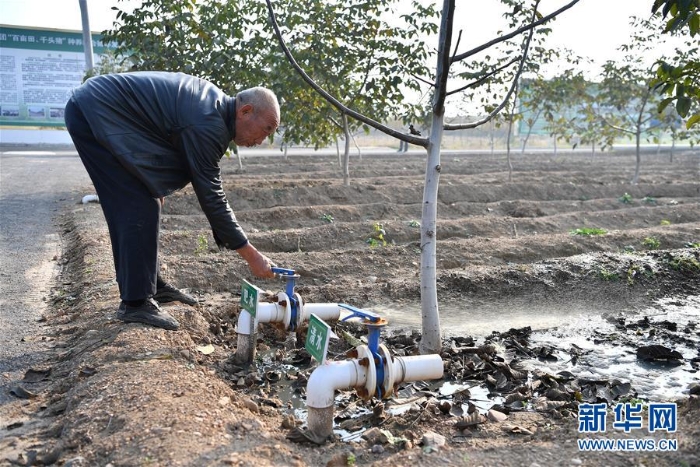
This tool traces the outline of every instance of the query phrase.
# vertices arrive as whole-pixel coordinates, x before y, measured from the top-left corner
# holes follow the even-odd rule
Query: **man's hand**
[[[254,276],[261,278],[273,278],[274,274],[271,269],[274,265],[274,263],[249,243],[235,251],[245,260],[246,260],[250,269]]]

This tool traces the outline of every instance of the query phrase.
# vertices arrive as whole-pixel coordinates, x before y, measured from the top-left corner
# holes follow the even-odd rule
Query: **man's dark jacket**
[[[103,75],[92,78],[73,91],[73,99],[85,116],[96,139],[120,160],[125,168],[146,185],[155,198],[165,197],[191,183],[203,210],[211,225],[218,243],[235,250],[246,244],[247,239],[227,201],[222,187],[219,163],[235,133],[235,98],[227,96],[217,87],[208,81],[181,73],[153,72],[137,72]]]

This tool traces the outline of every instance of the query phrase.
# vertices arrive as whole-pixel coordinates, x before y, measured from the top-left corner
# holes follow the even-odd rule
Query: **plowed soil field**
[[[303,353],[303,331],[296,340],[270,325],[259,331],[257,362],[247,368],[233,363],[242,278],[272,293],[285,289],[281,280],[255,280],[236,253],[218,250],[191,186],[165,199],[161,231],[161,267],[166,280],[200,298],[200,306],[166,305],[182,326],[176,333],[115,320],[118,299],[108,235],[98,204],[78,205],[63,215],[63,271],[51,297],[47,339],[54,344],[54,358],[28,373],[22,387],[30,392],[16,401],[12,418],[4,422],[0,461],[16,465],[110,466],[231,465],[259,466],[296,465],[700,465],[700,401],[692,395],[700,364],[700,153],[644,153],[639,185],[630,185],[635,155],[620,151],[606,154],[575,153],[514,155],[513,181],[509,182],[505,155],[443,153],[438,209],[437,288],[445,339],[445,380],[428,385],[408,384],[391,401],[361,401],[352,390],[339,393],[335,436],[322,445],[288,440],[289,431],[304,428],[304,383],[314,366]],[[341,302],[379,312],[390,321],[386,336],[391,348],[406,355],[415,351],[420,328],[420,220],[426,157],[417,151],[402,154],[371,152],[351,159],[351,185],[344,186],[335,155],[247,156],[240,170],[235,160],[224,159],[222,178],[229,201],[251,242],[281,267],[295,269],[300,275],[296,290],[306,302]],[[679,401],[677,433],[607,431],[598,437],[678,440],[676,451],[586,452],[578,448],[577,403],[631,401]],[[639,362],[639,347],[658,345],[681,355],[646,367]],[[496,404],[507,420],[473,418],[471,400],[483,416]],[[497,362],[507,365],[504,384],[495,382]],[[360,336],[363,330],[342,324],[335,332]],[[563,396],[558,399],[541,388],[554,384]],[[507,400],[517,392],[524,395],[517,407]],[[409,407],[406,413],[391,412],[392,405]],[[344,358],[338,343],[332,357]]]

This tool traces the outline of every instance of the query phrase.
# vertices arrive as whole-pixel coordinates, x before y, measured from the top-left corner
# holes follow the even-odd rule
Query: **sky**
[[[550,46],[566,47],[579,55],[589,57],[600,63],[618,56],[616,49],[628,40],[630,34],[629,19],[632,15],[648,18],[653,0],[580,0],[580,2],[564,13],[552,24],[553,31],[548,40]],[[4,24],[63,29],[81,30],[81,16],[78,0],[0,0],[0,23]],[[499,29],[505,28],[501,18],[500,3],[496,0],[457,0],[455,30],[463,30],[461,51],[492,39]],[[132,8],[140,4],[140,0],[87,0],[91,29],[96,32],[111,28],[117,13],[110,7]],[[566,4],[569,0],[541,0],[540,12],[547,14]],[[406,6],[410,8],[410,0],[405,0]]]

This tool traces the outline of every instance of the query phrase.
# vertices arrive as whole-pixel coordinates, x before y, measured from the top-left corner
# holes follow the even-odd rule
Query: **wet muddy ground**
[[[315,365],[303,348],[304,332],[294,337],[271,326],[260,325],[255,364],[247,367],[233,362],[242,278],[274,294],[284,289],[282,280],[255,281],[234,252],[219,252],[190,187],[166,199],[162,224],[161,262],[165,278],[203,300],[199,307],[168,306],[183,326],[175,333],[120,323],[112,318],[117,304],[108,239],[98,205],[80,205],[64,215],[64,273],[53,294],[50,321],[56,333],[44,337],[55,344],[56,356],[21,384],[34,396],[19,400],[17,414],[2,446],[10,460],[24,466],[33,448],[35,461],[63,465],[386,465],[458,465],[466,460],[483,465],[640,465],[692,465],[700,461],[697,424],[685,423],[698,416],[699,405],[692,395],[700,361],[700,154],[687,152],[682,154],[644,154],[640,184],[630,186],[634,155],[622,153],[515,156],[513,181],[509,184],[503,155],[443,155],[438,214],[438,294],[445,339],[442,355],[446,372],[442,381],[404,384],[393,399],[362,401],[353,390],[338,393],[334,437],[320,447],[297,436],[305,427],[304,385]],[[419,236],[424,160],[420,155],[375,154],[351,161],[351,185],[343,186],[336,157],[249,157],[240,171],[235,160],[224,160],[222,177],[229,201],[253,244],[278,264],[301,274],[296,289],[306,302],[346,303],[378,312],[390,322],[383,341],[398,355],[414,355],[420,335]],[[576,450],[578,403],[667,401],[679,399],[679,449],[673,453],[586,453]],[[331,324],[342,338],[331,345],[330,354],[339,359],[365,331],[352,323]],[[647,432],[610,435],[645,437]]]

